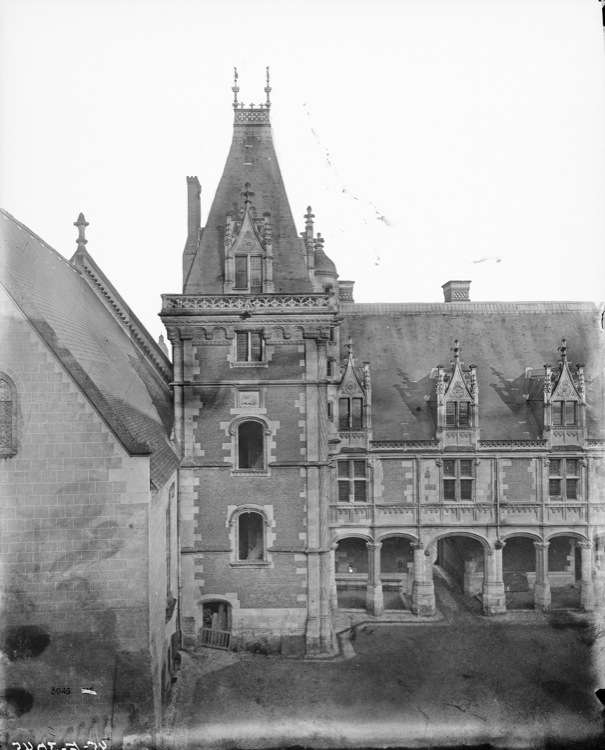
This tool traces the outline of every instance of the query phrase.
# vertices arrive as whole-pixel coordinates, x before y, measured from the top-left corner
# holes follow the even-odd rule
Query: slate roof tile
[[[169,440],[172,423],[172,399],[169,385],[154,371],[124,325],[120,324],[77,270],[58,253],[9,214],[0,209],[0,280],[49,347],[55,354],[126,449],[133,455],[150,455],[151,480],[159,488],[165,483],[178,465],[179,460]]]

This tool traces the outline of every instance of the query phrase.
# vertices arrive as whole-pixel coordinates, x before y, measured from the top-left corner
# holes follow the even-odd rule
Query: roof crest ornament
[[[238,74],[237,69],[238,68],[234,67],[234,85],[232,88],[233,94],[234,92],[233,108],[236,109],[238,108],[238,93],[240,89],[237,84],[238,80]],[[243,103],[241,105],[243,108]]]
[[[265,105],[268,110],[271,106],[270,95],[271,90],[270,81],[270,69],[268,65],[266,68],[266,85],[264,89],[266,96],[266,103]]]

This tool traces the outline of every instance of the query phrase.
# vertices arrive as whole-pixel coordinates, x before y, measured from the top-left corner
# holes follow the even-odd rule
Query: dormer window
[[[470,416],[471,412],[471,405],[469,401],[448,401],[446,404],[446,427],[466,427],[470,426],[471,422]]]
[[[352,398],[344,397],[339,399],[339,430],[343,431],[352,430],[363,429],[363,398]]]
[[[262,293],[263,278],[262,275],[262,256],[235,255],[235,279],[234,290],[248,290],[252,294],[258,294]]]
[[[553,426],[577,426],[577,401],[554,401],[552,404],[552,422]]]

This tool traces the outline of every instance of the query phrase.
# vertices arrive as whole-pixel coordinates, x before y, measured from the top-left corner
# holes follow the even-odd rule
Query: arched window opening
[[[243,512],[238,517],[238,560],[243,561],[265,561],[264,527],[264,520],[262,515],[256,512]]]
[[[8,380],[0,377],[0,456],[12,455],[15,451],[15,444],[14,421],[16,404],[13,397],[13,390]]]
[[[238,469],[262,470],[265,468],[264,461],[264,443],[263,426],[259,422],[253,421],[247,421],[240,424],[238,428]]]

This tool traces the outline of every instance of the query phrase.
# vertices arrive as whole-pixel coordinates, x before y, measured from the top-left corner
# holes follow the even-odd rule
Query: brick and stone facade
[[[182,294],[164,294],[162,316],[174,349],[176,430],[185,457],[181,466],[181,544],[183,633],[189,646],[211,637],[219,619],[234,643],[289,652],[304,647],[307,653],[330,653],[334,646],[330,617],[342,596],[361,588],[362,605],[376,615],[389,606],[384,593],[398,590],[406,608],[423,615],[435,612],[433,576],[436,565],[468,594],[480,598],[485,615],[501,614],[526,589],[537,609],[551,606],[551,589],[567,586],[585,610],[603,604],[601,574],[604,556],[599,528],[605,519],[601,485],[603,450],[600,308],[588,303],[478,303],[469,301],[469,280],[444,283],[444,303],[356,305],[351,281],[340,281],[308,206],[300,236],[296,230],[272,144],[269,106],[245,108],[236,101],[233,141],[211,210],[202,229],[198,179],[189,177],[189,215]],[[263,525],[262,548],[252,559],[242,558],[240,535],[249,533],[245,513]],[[249,464],[239,448],[256,429],[261,436],[259,464]],[[230,616],[213,614],[222,602]]]

